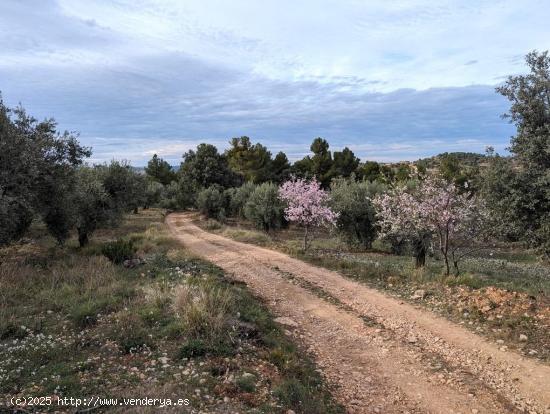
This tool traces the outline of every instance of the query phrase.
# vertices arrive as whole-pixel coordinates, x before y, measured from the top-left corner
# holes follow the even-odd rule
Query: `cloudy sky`
[[[176,163],[183,152],[205,141],[224,148],[231,137],[245,135],[268,146],[274,152],[285,150],[292,160],[304,156],[313,138],[323,136],[336,149],[348,146],[364,159],[387,161],[413,159],[446,151],[483,151],[488,144],[504,150],[514,129],[500,118],[508,103],[493,90],[508,75],[524,72],[523,57],[528,51],[550,49],[550,3],[546,0],[231,0],[0,0],[0,90],[6,103],[11,106],[20,103],[38,118],[55,116],[61,129],[80,131],[81,141],[94,149],[93,161],[124,158],[140,166],[155,152]]]

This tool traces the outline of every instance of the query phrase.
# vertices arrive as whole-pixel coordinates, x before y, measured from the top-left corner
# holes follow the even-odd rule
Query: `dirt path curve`
[[[506,351],[467,330],[432,313],[383,294],[331,271],[319,268],[274,251],[235,241],[204,231],[192,223],[194,216],[188,212],[168,215],[167,223],[175,236],[192,252],[220,266],[238,280],[245,282],[254,293],[263,298],[274,313],[282,317],[290,333],[309,348],[330,384],[335,385],[335,395],[351,413],[480,413],[550,413],[550,367],[524,358],[518,354]]]

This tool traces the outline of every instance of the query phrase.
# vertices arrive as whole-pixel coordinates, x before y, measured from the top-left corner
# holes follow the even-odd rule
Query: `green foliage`
[[[226,214],[227,200],[222,188],[216,185],[212,185],[198,193],[196,203],[200,212],[208,218],[214,218],[222,220],[224,219]]]
[[[143,200],[143,207],[146,208],[159,205],[161,201],[164,191],[164,186],[160,182],[156,181],[148,181],[146,185],[145,192]]]
[[[472,185],[476,182],[475,177],[479,176],[479,168],[478,164],[469,165],[467,164],[459,158],[459,154],[455,153],[444,153],[439,155],[439,172],[441,176],[462,190],[473,191]]]
[[[395,180],[398,182],[403,182],[407,181],[412,178],[411,177],[412,173],[411,168],[408,164],[404,163],[399,163],[397,166],[395,173]]]
[[[121,264],[125,260],[131,259],[135,256],[137,249],[134,244],[132,240],[119,239],[115,241],[108,242],[103,245],[101,250],[102,254],[115,264]]]
[[[257,227],[262,229],[267,232],[272,229],[279,228],[282,224],[284,220],[284,206],[278,196],[278,186],[272,183],[264,183],[255,188],[245,205],[244,211],[245,217],[253,223]]]
[[[86,167],[82,167],[77,172],[77,185],[73,200],[73,205],[75,217],[75,222],[78,233],[80,247],[87,245],[89,236],[97,229],[110,223],[116,222],[123,213],[112,205],[112,199],[105,189],[103,183],[103,177],[101,169]]]
[[[238,183],[238,179],[229,167],[226,156],[219,154],[217,149],[214,145],[202,143],[198,146],[196,151],[191,150],[183,155],[184,160],[181,164],[179,172],[180,178],[187,182],[194,188],[206,188],[216,184],[222,187],[229,187]]]
[[[242,391],[250,393],[253,393],[256,389],[256,378],[254,375],[250,374],[243,374],[243,375],[237,378],[236,383],[237,387]]]
[[[351,150],[346,147],[341,151],[335,151],[333,155],[329,150],[329,144],[325,139],[318,137],[312,142],[310,149],[313,155],[305,157],[301,160],[296,161],[290,170],[296,177],[309,179],[315,177],[321,184],[323,188],[329,188],[332,177],[349,177],[357,171],[359,166],[359,160]]]
[[[333,154],[333,159],[331,174],[330,172],[331,177],[349,177],[356,172],[359,165],[359,160],[349,148],[345,147],[342,151],[335,151]]]
[[[361,180],[374,181],[378,180],[382,177],[381,168],[380,164],[375,161],[367,161],[358,167],[357,174],[357,178]]]
[[[6,196],[0,197],[0,245],[6,244],[23,236],[25,232],[32,222],[34,213],[27,201],[23,198]]]
[[[321,399],[313,392],[314,386],[313,384],[305,384],[297,378],[283,380],[275,389],[273,394],[286,406],[290,407],[297,412],[307,414],[330,413],[342,412],[339,408],[331,406]]]
[[[103,186],[105,190],[110,197],[111,201],[111,208],[123,212],[136,211],[139,206],[143,204],[146,185],[146,181],[145,176],[134,171],[130,165],[126,162],[112,161],[109,165],[96,166],[102,173]]]
[[[276,155],[271,164],[271,180],[276,183],[280,184],[285,181],[287,181],[290,177],[291,170],[291,166],[287,157],[284,152],[280,152],[276,154]]]
[[[180,348],[178,352],[178,358],[182,359],[183,358],[194,358],[203,356],[208,353],[208,346],[203,340],[197,339],[192,338],[185,342]]]
[[[550,258],[550,243],[548,238],[550,225],[550,156],[550,77],[550,56],[547,51],[539,54],[535,51],[528,54],[525,59],[530,71],[526,75],[510,76],[504,84],[496,90],[511,101],[510,111],[504,116],[517,126],[517,134],[512,138],[510,149],[517,159],[510,171],[503,171],[505,162],[495,156],[484,181],[486,197],[490,200],[489,206],[496,214],[505,216],[510,222],[512,228],[516,230],[516,234],[531,245],[539,248],[546,256]]]
[[[71,225],[70,206],[68,196],[74,187],[74,175],[76,167],[82,164],[84,158],[90,156],[90,151],[79,144],[75,136],[67,132],[60,134],[56,129],[56,123],[52,118],[40,122],[27,114],[23,108],[10,109],[6,107],[0,97],[0,244],[5,244],[22,236],[30,224],[35,213],[44,219],[48,228],[61,244],[66,238]]]
[[[302,159],[294,162],[291,168],[291,174],[296,177],[308,179],[312,178],[312,161],[310,156],[306,156]]]
[[[148,328],[144,325],[140,318],[136,316],[125,312],[121,314],[118,318],[116,325],[112,327],[111,331],[109,336],[114,339],[121,351],[126,354],[138,352],[145,348],[151,348],[155,345],[151,337],[150,337]]]
[[[520,162],[524,167],[538,168],[541,173],[547,172],[550,167],[550,102],[549,98],[550,94],[550,55],[548,51],[540,53],[534,51],[527,54],[525,60],[530,72],[524,75],[510,76],[504,84],[495,90],[510,100],[511,106],[505,117],[517,126],[517,133],[511,140],[511,152],[518,156]]]
[[[82,303],[75,304],[70,311],[70,317],[75,326],[82,328],[88,327],[94,325],[97,321],[97,315],[101,310],[101,306],[95,301],[89,300]]]
[[[349,244],[354,244],[358,243],[364,248],[370,248],[372,243],[376,237],[377,232],[376,223],[376,213],[371,201],[371,199],[385,190],[384,185],[374,182],[365,181],[359,182],[355,182],[354,177],[350,179],[334,179],[331,186],[330,203],[333,210],[339,213],[337,221],[337,227],[340,233],[344,235]]]
[[[196,202],[197,190],[194,186],[193,183],[184,177],[180,177],[177,181],[173,181],[165,187],[160,202],[160,206],[167,209],[175,210],[188,208],[194,206]]]
[[[256,188],[255,184],[248,182],[237,188],[228,189],[226,195],[229,199],[229,211],[230,215],[236,217],[245,218],[244,209],[247,202],[249,198]]]
[[[311,145],[310,149],[313,154],[311,158],[310,170],[311,174],[319,180],[323,188],[328,188],[332,175],[332,171],[331,171],[333,162],[328,142],[322,138],[316,138]]]
[[[176,179],[176,174],[168,162],[157,156],[155,153],[145,169],[147,175],[157,182],[165,186],[169,184]]]
[[[230,141],[231,147],[226,151],[226,155],[229,165],[234,172],[242,177],[246,182],[261,183],[270,179],[271,173],[271,163],[272,165],[271,154],[267,148],[259,143],[252,144],[249,137],[244,136],[239,138],[234,138]]]

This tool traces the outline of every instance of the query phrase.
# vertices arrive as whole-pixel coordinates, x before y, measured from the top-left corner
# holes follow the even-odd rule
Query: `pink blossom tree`
[[[303,179],[294,179],[294,178],[283,183],[279,189],[279,197],[288,204],[285,210],[285,217],[288,221],[296,223],[304,227],[304,236],[303,243],[304,251],[308,250],[310,233],[316,227],[335,225],[338,215],[330,209],[327,205],[329,197],[327,192],[322,189],[319,182],[315,180],[308,181]]]
[[[475,245],[474,240],[484,235],[484,225],[487,221],[487,214],[483,203],[472,194],[461,192],[455,185],[437,177],[427,177],[413,192],[403,188],[399,188],[390,193],[376,198],[373,202],[378,211],[382,233],[387,235],[398,234],[410,240],[424,237],[435,238],[445,263],[446,275],[450,274],[450,260],[452,260],[456,275],[459,271],[458,262],[470,253]],[[417,266],[419,261],[417,256]]]

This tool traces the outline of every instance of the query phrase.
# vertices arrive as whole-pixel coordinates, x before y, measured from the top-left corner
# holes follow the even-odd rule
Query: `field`
[[[96,232],[88,247],[79,250],[73,237],[60,249],[40,225],[32,227],[31,237],[0,251],[0,393],[3,403],[7,397],[43,396],[52,398],[50,407],[20,406],[22,412],[75,411],[75,407],[58,407],[56,402],[65,397],[138,398],[180,398],[189,400],[188,412],[210,412],[282,413],[292,410],[303,413],[342,412],[341,407],[333,401],[314,365],[305,353],[291,342],[261,302],[250,293],[244,285],[228,279],[222,270],[189,254],[172,238],[163,222],[165,213],[159,209],[148,209],[127,216],[120,227]],[[113,263],[102,254],[105,244],[120,238],[131,241],[143,262],[132,269]],[[80,406],[80,410],[129,412],[129,408]],[[134,408],[135,412],[157,412],[155,407]]]
[[[295,227],[269,233],[256,230],[246,221],[230,219],[223,224],[213,220],[196,219],[196,223],[204,229],[236,240],[282,251],[292,256],[319,266],[338,271],[348,277],[385,291],[394,296],[422,306],[459,323],[495,341],[505,347],[518,350],[526,356],[546,361],[550,361],[550,266],[538,259],[535,254],[518,246],[501,244],[480,251],[474,256],[464,261],[461,276],[444,276],[442,261],[435,256],[428,258],[427,265],[423,270],[414,269],[412,257],[392,255],[382,243],[375,242],[371,251],[352,250],[335,234],[325,231],[318,232],[309,251],[305,255],[301,247],[302,230]]]

